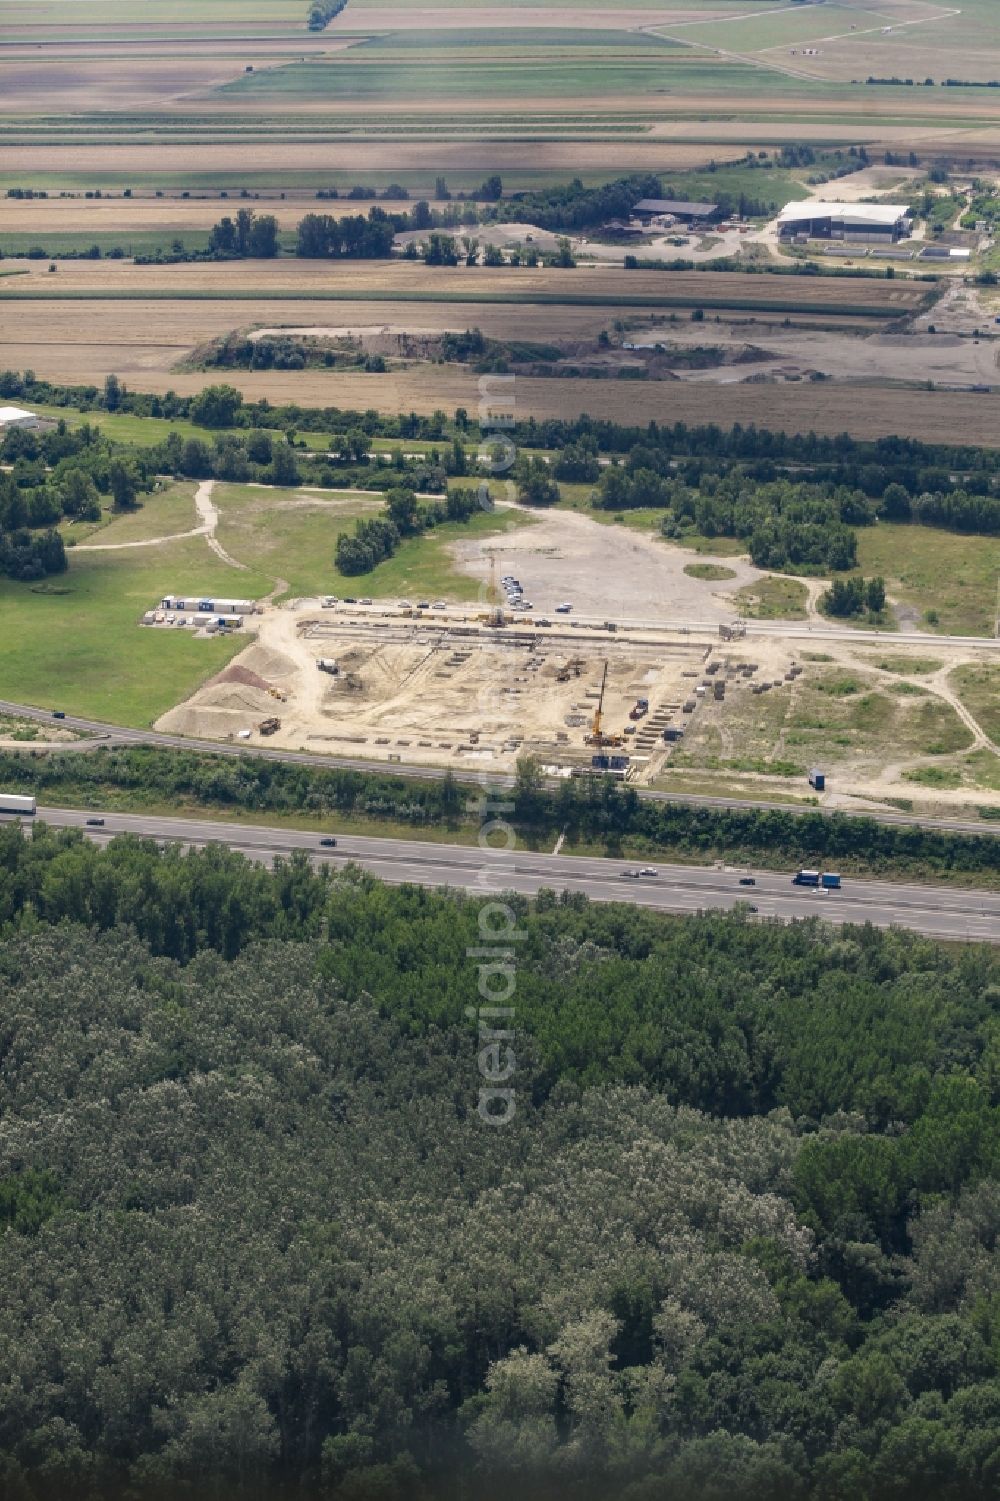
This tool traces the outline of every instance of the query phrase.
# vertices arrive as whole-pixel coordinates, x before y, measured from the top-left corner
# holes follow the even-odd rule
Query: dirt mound
[[[243,666],[233,664],[213,677],[204,686],[208,688],[228,684],[237,684],[261,690],[265,692],[270,692],[274,686],[258,674]]]

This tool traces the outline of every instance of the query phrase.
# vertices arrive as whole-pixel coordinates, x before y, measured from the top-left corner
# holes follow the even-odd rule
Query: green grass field
[[[184,699],[246,644],[246,637],[196,639],[191,631],[143,629],[137,622],[166,592],[178,589],[260,595],[272,586],[265,576],[231,570],[210,552],[201,537],[160,547],[115,553],[71,552],[67,574],[32,585],[0,579],[0,679],[9,698],[137,727],[147,726],[168,708]]]
[[[204,536],[114,551],[88,551],[84,545],[70,546],[68,573],[33,585],[0,579],[0,681],[9,699],[143,728],[184,698],[246,645],[246,636],[197,640],[191,631],[142,628],[137,622],[166,592],[223,593],[260,598],[281,578],[289,596],[334,592],[378,596],[425,595],[475,600],[477,581],[457,572],[447,548],[453,542],[496,534],[524,522],[523,516],[478,512],[468,524],[450,523],[401,544],[395,556],[370,574],[351,578],[340,574],[333,563],[337,534],[381,507],[381,496],[326,492],[315,498],[342,504],[311,505],[301,491],[264,490],[251,486],[217,485],[214,498],[220,513],[218,539],[247,570],[234,571],[208,549]],[[146,499],[141,509],[83,533],[85,540],[102,547],[171,536],[197,526],[191,482],[180,482]]]
[[[193,529],[200,524],[194,504],[194,496],[197,485],[193,480],[169,483],[162,491],[142,497],[142,503],[135,511],[110,517],[104,524],[89,531],[84,542],[102,547],[126,544],[174,535]],[[82,541],[70,561],[85,556],[86,546]],[[80,536],[80,529],[75,525],[66,533],[67,539]]]
[[[341,591],[347,584],[333,562],[338,532],[352,530],[357,519],[381,512],[384,498],[375,492],[369,496],[349,492],[317,494],[311,505],[303,492],[259,488],[240,485],[217,485],[212,496],[221,516],[217,538],[232,556],[273,580],[284,579],[288,587],[281,592],[291,597]],[[366,593],[368,580],[352,580]]]
[[[885,579],[890,593],[904,609],[902,622],[945,634],[992,636],[995,611],[997,577],[1000,572],[1000,540],[954,534],[932,528],[913,525],[882,523],[857,530],[859,570],[866,576],[881,574]]]
[[[575,59],[546,58],[543,51],[537,61],[524,58],[486,62],[463,58],[458,68],[454,60],[381,61],[375,53],[365,62],[363,49],[336,55],[331,61],[294,63],[242,76],[216,89],[215,96],[261,102],[311,99],[348,102],[454,99],[601,98],[714,93],[751,95],[765,86],[769,94],[802,95],[802,81],[747,64],[722,62],[713,54],[699,55],[686,49],[651,53],[648,57]],[[831,85],[809,85],[809,94],[822,98]]]
[[[737,597],[741,613],[752,619],[806,619],[808,592],[806,586],[800,580],[783,576],[768,575],[752,586],[746,587],[738,592]]]
[[[58,256],[68,252],[82,253],[96,245],[104,258],[111,251],[120,249],[125,257],[141,254],[168,253],[176,240],[188,251],[203,250],[208,248],[209,231],[196,229],[153,231],[90,232],[86,231],[56,232],[9,232],[0,227],[0,258],[25,255],[35,247],[43,249],[47,256]],[[294,243],[294,236],[287,236],[288,244]],[[227,211],[220,207],[219,216]]]
[[[733,16],[684,26],[683,30],[676,33],[692,44],[720,48],[744,55],[768,48],[794,47],[837,32],[848,32],[853,24],[866,25],[866,18],[859,20],[858,10],[829,4],[822,5],[766,6],[760,15],[751,14],[751,7],[738,7]],[[664,24],[663,30],[669,30],[669,24]]]

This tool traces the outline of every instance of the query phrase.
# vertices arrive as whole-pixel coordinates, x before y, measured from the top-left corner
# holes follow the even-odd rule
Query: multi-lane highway
[[[343,769],[438,781],[448,775],[446,768],[316,753],[220,741],[209,741],[120,726],[67,714],[57,723],[90,738],[60,745],[60,751],[88,752],[112,745],[150,745],[222,756],[246,756],[319,767],[330,770]],[[795,816],[818,812],[827,815],[850,810],[827,807],[674,792],[666,793],[640,787],[636,788],[639,798],[708,807],[778,811]],[[991,823],[966,819],[927,818],[888,810],[865,810],[854,813],[884,824],[921,827],[950,832],[1000,837],[1000,822]],[[52,710],[0,700],[0,713],[52,725]],[[462,768],[458,772],[461,782],[500,787],[513,786],[513,775]],[[34,742],[25,742],[24,750],[33,749]]]
[[[298,832],[253,825],[129,814],[101,814],[103,826],[87,827],[88,812],[40,807],[37,817],[54,826],[81,828],[99,843],[125,832],[196,847],[216,842],[265,863],[301,850],[313,861],[342,865],[352,861],[387,882],[454,887],[481,894],[507,889],[531,896],[543,887],[579,892],[596,901],[620,901],[672,913],[732,908],[741,903],[756,908],[756,918],[789,920],[814,915],[833,922],[898,925],[938,938],[1000,942],[1000,892],[847,879],[840,891],[825,892],[792,886],[791,874],[650,862],[656,872],[627,878],[621,872],[641,870],[643,865],[614,859],[492,850],[427,842],[342,835],[334,849],[319,844],[332,831]],[[740,876],[754,875],[753,886],[740,886]]]

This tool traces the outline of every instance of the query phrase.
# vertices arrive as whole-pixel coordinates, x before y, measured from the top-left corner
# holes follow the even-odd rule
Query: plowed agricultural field
[[[891,389],[833,387],[704,386],[683,384],[531,379],[518,376],[513,390],[517,419],[574,418],[583,412],[624,423],[716,423],[726,428],[738,422],[775,430],[811,431],[830,436],[847,431],[861,439],[895,434],[935,442],[963,442],[1000,447],[999,403],[995,396]],[[438,365],[377,374],[310,372],[221,372],[217,375],[255,399],[357,410],[375,409],[384,413],[450,411],[462,406],[475,414],[481,397],[476,373]],[[131,372],[127,384],[137,390],[194,394],[213,378],[203,373]],[[73,378],[101,384],[108,368],[100,365]],[[56,363],[50,369],[40,350],[35,366],[40,374],[59,375]]]
[[[704,165],[708,154],[720,161],[737,160],[745,154],[745,145],[723,145],[709,152],[696,142],[673,142],[642,138],[619,141],[562,140],[447,139],[339,140],[313,142],[272,140],[207,142],[193,141],[129,145],[109,144],[98,139],[86,144],[9,145],[4,148],[0,172],[5,180],[29,185],[51,177],[91,176],[94,186],[151,181],[181,185],[188,181],[209,185],[220,178],[261,186],[268,174],[280,188],[290,172],[299,184],[307,173],[317,185],[367,171],[426,170],[431,178],[437,172],[491,173],[516,171],[605,172],[610,176],[636,168],[651,171],[689,168]]]

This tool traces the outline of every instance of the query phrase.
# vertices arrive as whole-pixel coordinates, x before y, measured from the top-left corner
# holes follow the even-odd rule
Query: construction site
[[[261,618],[257,640],[238,659],[160,721],[158,728],[199,737],[256,741],[369,759],[454,766],[481,765],[508,772],[525,753],[561,774],[609,773],[642,781],[655,777],[705,702],[722,703],[728,694],[761,692],[798,670],[779,643],[761,643],[768,660],[747,661],[742,622],[694,635],[619,626],[612,622],[516,622],[498,606],[475,615],[453,608],[436,616],[384,601],[373,608],[340,605],[335,611],[275,610]]]

